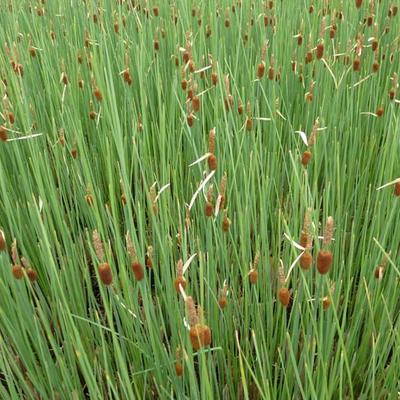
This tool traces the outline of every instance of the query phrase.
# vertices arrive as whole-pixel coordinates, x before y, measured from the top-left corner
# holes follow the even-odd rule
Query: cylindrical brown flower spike
[[[260,257],[260,253],[258,252],[257,252],[254,259],[252,267],[249,272],[248,274],[249,278],[251,284],[256,284],[258,279],[258,272],[257,270],[259,262]]]
[[[106,262],[103,262],[105,263],[101,263],[98,267],[98,270],[100,279],[104,285],[110,285],[112,282],[112,273],[110,265]]]
[[[177,276],[174,283],[174,286],[177,293],[180,293],[180,288],[181,286],[183,290],[186,289],[186,280],[183,275],[183,267],[184,265],[182,259],[179,259],[176,266],[177,272]]]
[[[213,185],[209,185],[207,193],[207,201],[205,207],[205,213],[206,217],[211,217],[213,214],[214,209],[213,204]]]
[[[191,296],[187,296],[185,300],[191,328],[190,327],[189,335],[192,346],[192,348],[196,351],[202,348],[210,345],[212,340],[210,328],[201,321],[200,320],[193,300]]]
[[[228,286],[226,282],[224,282],[224,285],[222,289],[220,289],[219,294],[218,304],[222,310],[226,307],[228,302],[227,299]]]
[[[176,351],[176,355],[175,370],[177,376],[179,377],[183,375],[183,365],[181,361],[181,354],[180,347],[177,347]]]
[[[227,211],[225,208],[224,212],[224,216],[222,224],[222,227],[224,232],[228,232],[231,224],[231,220],[230,220],[227,215]]]
[[[306,167],[310,161],[312,157],[312,155],[311,151],[307,150],[303,153],[301,160],[302,165]]]
[[[131,267],[132,270],[135,278],[137,281],[141,281],[144,277],[144,269],[142,265],[138,260],[132,262]]]
[[[397,181],[394,185],[394,193],[393,191],[394,196],[399,197],[400,197],[400,180],[398,183]]]
[[[300,244],[305,250],[300,259],[300,265],[303,270],[307,270],[311,267],[312,261],[312,256],[310,252],[312,245],[312,237],[309,232],[311,223],[310,218],[311,209],[307,209],[304,219],[303,228],[300,238]]]
[[[15,264],[14,266],[13,264],[12,271],[13,277],[18,280],[20,280],[22,279],[24,275],[23,268],[21,265],[17,264]]]
[[[334,223],[332,217],[328,217],[325,227],[324,234],[323,245],[323,249],[320,250],[317,257],[317,268],[320,274],[327,274],[331,267],[333,259],[333,255],[331,251],[327,249],[327,248],[331,241],[333,236]]]
[[[4,126],[0,126],[0,140],[4,142],[6,142],[8,140],[8,136],[6,128]]]
[[[279,300],[284,307],[288,307],[288,306],[290,302],[290,296],[291,298],[290,291],[285,287],[281,287],[283,288],[280,288],[278,295]]]

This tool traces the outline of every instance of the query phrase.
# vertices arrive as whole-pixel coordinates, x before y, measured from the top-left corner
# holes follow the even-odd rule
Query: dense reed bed
[[[0,4],[0,291],[0,398],[5,399],[132,399],[136,398],[221,399],[397,399],[400,391],[400,269],[399,265],[400,221],[400,89],[400,17],[396,0],[325,0],[215,1],[109,0],[31,1],[3,0]]]

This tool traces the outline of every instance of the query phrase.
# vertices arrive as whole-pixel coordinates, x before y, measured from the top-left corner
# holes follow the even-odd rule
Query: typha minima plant
[[[228,286],[226,281],[225,279],[223,287],[219,290],[218,303],[219,306],[222,310],[226,307],[228,303],[227,299],[228,291]]]
[[[125,237],[126,243],[127,252],[128,254],[132,272],[133,272],[134,276],[137,281],[141,281],[144,277],[144,268],[142,264],[140,262],[137,257],[136,251],[131,239],[129,232],[127,232]]]
[[[250,264],[250,270],[248,274],[249,280],[251,284],[256,284],[258,280],[258,267],[260,258],[260,254],[261,253],[257,252],[254,258],[254,260],[252,264]]]
[[[11,256],[13,263],[12,269],[12,273],[13,277],[17,280],[21,280],[23,278],[24,274],[23,268],[20,263],[17,248],[17,242],[15,238],[14,240],[11,247]]]
[[[181,259],[179,259],[176,265],[176,274],[177,274],[175,279],[174,284],[175,289],[178,294],[180,293],[180,288],[181,286],[184,290],[186,289],[186,285],[187,283],[185,277],[184,279],[184,275],[183,266],[184,268],[183,260]]]
[[[272,81],[273,79],[274,81],[275,73],[275,60],[274,55],[271,55],[269,68],[268,69],[268,79]]]
[[[149,245],[147,248],[146,257],[145,264],[146,262],[146,267],[150,269],[153,267],[153,253],[154,251],[153,246]]]
[[[228,214],[227,209],[224,209],[224,213],[223,217],[222,226],[223,232],[227,233],[229,231],[231,224],[231,220],[228,218]]]
[[[132,83],[133,82],[129,67],[129,61],[128,54],[126,51],[125,56],[125,66],[124,70],[120,73],[122,75],[124,82],[126,82],[130,87]]]
[[[9,139],[8,138],[7,130],[4,125],[1,125],[0,128],[0,140],[4,142],[5,142]]]
[[[394,196],[399,197],[400,197],[400,182],[396,182],[394,185],[394,190],[393,192]]]
[[[280,302],[285,308],[289,306],[291,299],[291,295],[290,291],[287,287],[287,280],[282,260],[281,262],[280,260],[280,264],[278,268],[278,275],[279,287],[280,285],[278,292],[278,299]]]
[[[382,117],[384,113],[384,109],[383,106],[379,106],[376,111],[376,116],[378,117]]]
[[[21,262],[25,269],[26,274],[28,278],[31,282],[35,282],[36,281],[38,276],[37,272],[33,269],[28,259],[24,257],[21,257]]]
[[[328,273],[331,267],[333,259],[333,255],[329,247],[331,243],[333,237],[334,223],[333,219],[330,215],[327,219],[325,226],[323,239],[322,248],[318,253],[317,258],[317,268],[319,273],[323,275]]]
[[[175,359],[175,372],[178,377],[181,377],[183,374],[183,368],[181,350],[179,346],[176,348]]]
[[[265,70],[265,62],[267,53],[268,43],[269,42],[265,41],[262,48],[261,56],[261,60],[257,67],[257,78],[260,79],[264,76]]]
[[[227,74],[225,75],[224,76],[224,82],[226,94],[226,96],[224,100],[225,110],[228,111],[232,108],[233,104],[233,98],[230,91],[230,86],[229,75]]]
[[[308,148],[302,155],[301,160],[302,166],[307,167],[312,157],[311,147],[316,143],[317,135],[319,127],[319,119],[317,118],[312,127],[312,129],[310,135],[308,139],[307,138],[303,139],[306,141]],[[299,130],[300,134],[304,134],[300,132]]]
[[[212,70],[211,76],[211,80],[213,85],[216,86],[218,82],[217,65],[217,63],[213,60],[211,60]]]
[[[112,284],[112,271],[109,263],[104,261],[105,256],[103,243],[97,230],[94,230],[92,236],[92,240],[95,253],[99,262],[98,269],[99,278],[103,284],[107,286]]]
[[[208,325],[205,324],[204,319],[203,313],[201,309],[197,310],[193,298],[190,296],[187,297],[182,287],[181,292],[185,302],[186,306],[187,313],[190,326],[189,335],[190,340],[193,350],[197,351],[202,348],[210,346],[212,339],[211,330]]]
[[[246,126],[246,130],[248,131],[252,130],[253,126],[252,108],[251,107],[250,101],[248,101],[247,104],[247,115],[245,124]]]
[[[303,270],[307,270],[311,267],[312,263],[312,256],[311,252],[312,244],[312,235],[310,234],[311,218],[310,220],[311,209],[307,209],[304,217],[303,228],[300,237],[300,244],[304,249],[304,251],[300,258],[300,266]]]
[[[217,158],[214,153],[215,153],[215,128],[212,128],[209,133],[208,142],[208,149],[209,155],[207,160],[209,169],[214,172],[217,168]]]
[[[213,184],[209,185],[207,191],[207,196],[206,194],[207,199],[205,207],[205,213],[206,217],[212,217],[214,209],[213,202]]]

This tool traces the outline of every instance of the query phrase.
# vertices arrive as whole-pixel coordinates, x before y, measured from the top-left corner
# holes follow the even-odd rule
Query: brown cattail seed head
[[[4,251],[6,248],[6,242],[4,233],[1,229],[0,232],[0,251]]]
[[[195,95],[196,96],[193,96],[192,100],[192,104],[193,110],[194,112],[198,112],[200,109],[200,101],[199,97]]]
[[[264,62],[260,62],[257,67],[257,76],[260,80],[264,75],[265,71],[265,66]]]
[[[320,250],[317,257],[317,268],[319,272],[319,273],[323,275],[328,273],[331,267],[332,262],[333,258],[331,251],[327,250]]]
[[[212,72],[211,76],[211,80],[213,85],[216,86],[218,82],[218,76],[216,72]]]
[[[15,264],[14,266],[13,264],[12,271],[13,277],[18,280],[22,279],[24,275],[23,271],[23,267],[21,265],[17,264]]]
[[[376,115],[379,117],[382,117],[384,113],[384,109],[381,105],[376,111]]]
[[[26,269],[26,273],[28,277],[31,282],[35,282],[37,279],[37,272],[33,269],[30,267]]]
[[[206,217],[211,217],[213,214],[213,209],[214,211],[213,204],[209,201],[207,201],[205,207],[205,213]]]
[[[217,169],[217,159],[215,155],[214,154],[210,154],[208,157],[208,166],[211,171],[213,171]]]
[[[323,56],[324,50],[324,44],[322,43],[318,43],[318,44],[316,48],[316,56],[319,61]]]
[[[250,270],[249,275],[248,273],[249,279],[251,284],[256,284],[258,279],[258,271],[254,268]]]
[[[184,291],[186,288],[187,283],[185,277],[181,275],[176,278],[174,282],[174,286],[177,293],[180,293],[180,285]]]
[[[0,126],[0,140],[4,142],[8,140],[8,136],[6,128],[4,126]]]
[[[243,113],[244,107],[242,103],[241,102],[238,106],[238,111],[239,115],[242,115]]]
[[[189,334],[191,343],[194,350],[196,351],[200,349],[201,348],[206,347],[210,345],[212,340],[210,328],[207,325],[197,324],[190,328]]]
[[[329,245],[332,240],[333,236],[334,222],[332,217],[330,215],[327,219],[324,231],[323,245],[325,246]]]
[[[139,261],[135,261],[131,263],[131,268],[133,272],[135,279],[138,281],[142,280],[144,277],[144,270],[142,265]]]
[[[222,228],[224,232],[228,232],[230,228],[231,222],[229,218],[228,218],[226,213],[225,213],[222,224]]]
[[[103,97],[101,92],[99,88],[97,87],[96,87],[93,92],[94,95],[97,101],[102,101]]]
[[[306,250],[302,255],[300,258],[300,266],[303,270],[307,270],[311,267],[312,263],[312,256],[308,250]]]
[[[187,123],[189,127],[192,127],[194,123],[194,117],[192,113],[191,113],[187,115]]]
[[[306,150],[303,154],[301,160],[302,165],[306,167],[310,161],[312,157],[312,153],[310,151]]]
[[[396,182],[394,185],[394,196],[399,197],[400,197],[400,182]]]
[[[226,295],[225,297],[221,297],[218,299],[218,303],[220,308],[223,309],[227,306],[227,300]]]
[[[175,364],[175,371],[177,376],[180,377],[183,375],[183,366],[181,362],[177,361]]]
[[[76,159],[77,157],[77,153],[78,153],[76,145],[74,145],[71,150],[71,156],[74,158],[72,159]]]
[[[380,65],[378,61],[374,61],[373,66],[372,64],[372,69],[375,74],[379,69]]]
[[[112,273],[110,265],[106,262],[101,264],[98,267],[98,271],[100,279],[104,285],[110,285],[112,282]]]
[[[87,194],[85,197],[85,199],[87,203],[90,207],[93,206],[93,196],[91,194]]]
[[[354,59],[353,64],[353,71],[360,71],[361,67],[360,59],[358,57]]]
[[[325,296],[323,299],[323,310],[328,310],[331,304],[331,302],[328,296]]]
[[[362,0],[355,0],[355,2],[356,8],[360,8],[362,5]]]
[[[280,288],[278,295],[279,300],[284,307],[286,307],[289,305],[290,301],[290,294],[289,290],[285,287],[281,287],[283,288]]]

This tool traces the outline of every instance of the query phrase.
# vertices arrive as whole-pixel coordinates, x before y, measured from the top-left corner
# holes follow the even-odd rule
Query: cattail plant
[[[129,63],[128,54],[127,52],[125,55],[125,68],[121,73],[122,76],[124,81],[130,86],[131,86],[133,81],[132,78],[129,67]]]
[[[176,265],[177,276],[176,277],[174,282],[174,286],[177,293],[180,293],[180,287],[185,290],[186,289],[186,285],[187,283],[185,277],[184,279],[183,270],[184,265],[182,259],[179,259]]]
[[[355,0],[356,9],[357,8],[361,8],[362,4],[362,0]]]
[[[331,267],[333,258],[332,252],[329,250],[329,246],[332,240],[333,236],[334,223],[333,219],[330,215],[327,219],[324,231],[323,242],[323,247],[319,252],[317,256],[317,268],[319,273],[323,275],[328,273]]]
[[[85,201],[86,199],[87,204],[91,207],[92,207],[94,203],[93,196],[92,197],[90,186],[88,186],[86,190]]]
[[[387,255],[385,254],[382,258],[380,262],[376,268],[374,272],[374,275],[377,280],[382,280],[386,267],[388,263],[388,258],[390,255],[390,251]]]
[[[21,262],[25,269],[26,274],[31,282],[35,282],[37,279],[38,275],[36,271],[31,267],[29,260],[24,257],[21,257]]]
[[[180,289],[184,297],[190,326],[189,335],[192,347],[196,351],[202,348],[207,347],[211,344],[212,339],[211,330],[204,322],[204,318],[200,309],[199,313],[191,296],[186,296],[183,289]]]
[[[268,46],[268,42],[266,41],[265,41],[262,48],[261,59],[261,60],[257,67],[257,78],[260,79],[264,76],[265,70],[265,61],[267,53]]]
[[[233,104],[233,98],[230,91],[230,85],[229,76],[228,74],[224,76],[224,82],[226,94],[226,98],[224,100],[225,110],[228,111],[232,108]]]
[[[224,285],[223,286],[219,291],[218,303],[220,308],[223,310],[227,305],[228,301],[227,300],[228,290],[228,286],[226,281],[224,281]]]
[[[7,130],[4,125],[1,125],[0,128],[0,140],[4,142],[5,142],[9,139],[8,138]]]
[[[17,280],[21,280],[23,278],[24,274],[23,268],[19,262],[19,258],[17,248],[17,242],[15,238],[14,240],[11,247],[11,256],[13,263],[12,269],[12,273],[13,277]]]
[[[181,350],[179,346],[176,348],[175,359],[176,357],[175,366],[175,372],[178,377],[182,376],[183,374],[183,367],[181,354]]]
[[[210,154],[208,157],[207,162],[208,160],[208,166],[211,171],[213,171],[217,169],[217,159],[214,153],[215,151],[215,128],[212,128],[209,133],[208,142],[208,151]]]
[[[400,180],[398,183],[397,181],[394,185],[394,193],[393,191],[394,196],[399,197],[400,197]]]
[[[213,214],[214,209],[213,204],[213,186],[212,184],[208,186],[207,195],[207,199],[205,207],[205,213],[206,217],[211,217]]]
[[[217,65],[215,61],[213,60],[211,60],[212,70],[211,76],[211,80],[213,85],[216,86],[218,82]]]
[[[335,283],[331,281],[330,282],[329,289],[329,293],[328,295],[323,297],[322,302],[323,310],[325,311],[329,309],[331,304],[331,298],[335,290]]]
[[[287,287],[287,280],[282,261],[280,261],[280,264],[278,270],[278,280],[280,288],[279,289],[278,294],[278,298],[280,302],[285,308],[289,306],[291,299],[291,294],[288,288]]]
[[[145,264],[146,262],[146,267],[150,269],[153,267],[153,250],[154,252],[153,246],[149,245],[147,248],[146,257]]]
[[[376,111],[376,116],[378,117],[382,117],[384,113],[384,109],[383,106],[379,106]]]
[[[317,118],[313,125],[310,136],[307,140],[308,149],[302,154],[301,162],[304,167],[306,167],[309,163],[312,157],[312,153],[310,149],[316,142],[318,130],[319,128],[319,119]]]
[[[253,126],[253,122],[252,113],[251,104],[249,100],[247,103],[247,111],[246,126],[246,130],[248,131],[252,130]]]
[[[220,209],[224,209],[226,206],[227,205],[226,196],[225,192],[226,192],[227,179],[227,175],[225,171],[224,174],[221,179],[219,193],[219,201],[218,208]]]
[[[274,70],[275,64],[275,60],[274,55],[271,55],[269,68],[268,69],[268,79],[270,80],[274,80],[275,74],[275,68]]]
[[[248,274],[249,278],[251,284],[256,284],[258,279],[258,267],[260,258],[260,254],[261,253],[257,252],[254,259],[253,264],[250,264],[250,270]]]
[[[225,233],[229,231],[231,224],[231,220],[228,218],[227,209],[224,209],[224,214],[222,224],[222,228]]]
[[[136,254],[136,251],[130,237],[129,232],[127,232],[125,238],[126,242],[127,252],[128,253],[131,265],[131,268],[133,272],[134,276],[137,281],[141,281],[144,277],[144,269],[142,265],[139,261]]]
[[[303,227],[300,238],[300,245],[305,249],[303,253],[300,258],[300,266],[303,270],[307,270],[311,267],[312,261],[312,256],[310,251],[312,247],[312,237],[310,233],[310,228],[311,222],[310,217],[311,209],[307,209],[304,218]]]
[[[104,285],[109,286],[112,282],[112,271],[110,265],[106,262],[104,262],[105,255],[104,254],[104,247],[99,234],[97,230],[93,230],[92,239],[95,253],[100,263],[98,267],[98,271],[100,279]]]

